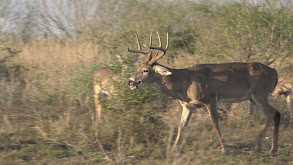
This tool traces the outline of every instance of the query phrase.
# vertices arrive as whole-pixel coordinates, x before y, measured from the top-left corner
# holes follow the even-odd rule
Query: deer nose
[[[131,77],[130,79],[129,77],[128,85],[134,84],[135,81],[133,77]]]

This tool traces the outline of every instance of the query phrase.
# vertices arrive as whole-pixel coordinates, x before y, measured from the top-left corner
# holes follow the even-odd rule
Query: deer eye
[[[143,73],[147,73],[149,71],[147,70],[143,70]]]

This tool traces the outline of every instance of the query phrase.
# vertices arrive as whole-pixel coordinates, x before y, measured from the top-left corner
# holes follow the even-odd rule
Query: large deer
[[[238,102],[248,100],[255,103],[264,113],[267,118],[266,123],[257,136],[256,141],[255,149],[260,151],[261,140],[270,122],[273,121],[274,125],[272,146],[270,152],[271,153],[276,153],[278,146],[278,139],[280,119],[280,113],[268,103],[268,96],[276,86],[278,78],[276,70],[265,65],[256,62],[248,63],[232,63],[210,64],[197,64],[189,68],[177,69],[169,68],[156,62],[165,55],[168,49],[168,32],[167,35],[167,43],[165,48],[162,47],[160,36],[157,31],[159,42],[159,47],[152,46],[152,33],[150,36],[148,50],[142,50],[138,36],[136,35],[138,50],[132,50],[128,49],[129,52],[147,54],[147,58],[145,62],[141,64],[133,76],[129,80],[128,84],[131,89],[135,89],[147,85],[151,85],[169,95],[179,100],[179,101],[183,108],[181,119],[176,139],[172,147],[172,151],[174,151],[179,140],[183,130],[187,125],[195,108],[205,107],[208,111],[220,142],[222,152],[225,152],[225,145],[219,126],[217,108],[216,106],[217,102]],[[152,50],[159,50],[153,58],[152,56]]]

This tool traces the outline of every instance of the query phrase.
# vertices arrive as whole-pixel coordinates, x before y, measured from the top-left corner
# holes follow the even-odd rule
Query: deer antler
[[[159,41],[159,47],[151,46],[149,46],[149,49],[154,49],[162,51],[162,52],[160,55],[158,51],[155,56],[155,57],[151,59],[148,63],[150,65],[151,65],[157,61],[165,55],[167,51],[169,46],[168,33],[167,34],[167,42],[165,50],[162,46],[161,39],[159,33],[156,31]]]
[[[137,53],[148,54],[150,53],[150,49],[146,50],[148,51],[143,51],[141,48],[140,42],[138,37],[137,33],[135,33],[137,44],[138,50],[130,50],[128,47],[128,51],[133,53]],[[149,48],[151,46],[152,42],[151,37],[150,39]]]
[[[135,33],[136,37],[138,50],[130,50],[128,47],[128,51],[133,53],[137,53],[148,54],[148,56],[147,61],[149,65],[151,65],[161,58],[165,55],[168,49],[169,43],[168,36],[168,32],[167,35],[167,41],[166,48],[163,48],[162,45],[160,36],[158,32],[156,31],[159,41],[159,47],[152,46],[152,33],[150,34],[149,45],[150,46],[143,45],[149,49],[146,51],[142,50],[141,47],[139,39],[137,33]],[[158,51],[153,59],[152,57],[152,49],[163,51],[162,52],[160,55]]]

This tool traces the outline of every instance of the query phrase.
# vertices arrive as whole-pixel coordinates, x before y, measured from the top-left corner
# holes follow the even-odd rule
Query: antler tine
[[[169,42],[168,33],[167,31],[167,40],[166,38],[167,42],[165,50],[166,48],[166,52],[169,46]]]
[[[138,33],[135,33],[136,37],[137,44],[138,50],[130,50],[128,46],[128,51],[133,53],[137,53],[148,54],[150,51],[151,50],[145,51],[144,52],[141,48],[141,47],[138,35],[136,34]]]
[[[167,35],[167,42],[165,50],[162,46],[161,40],[160,36],[158,32],[156,32],[158,37],[159,42],[159,46],[158,47],[154,46],[150,46],[150,49],[155,49],[160,50],[166,53],[166,52],[168,48],[169,43],[168,38],[168,32]]]
[[[149,51],[152,45],[152,33],[151,31],[149,42],[149,47],[148,45]]]
[[[157,30],[156,32],[159,40],[159,47],[162,47],[161,39],[159,34]]]
[[[167,41],[165,50],[164,48],[162,48],[161,40],[159,35],[157,31],[157,33],[159,41],[159,47],[150,46],[149,48],[152,49],[156,49],[162,51],[162,53],[160,54],[157,52],[155,57],[151,59],[148,63],[150,64],[148,65],[151,65],[161,58],[165,55],[168,49],[169,45],[168,32],[167,35]]]
[[[135,34],[137,42],[138,50],[141,50],[141,47],[140,42],[138,37],[137,32]]]

